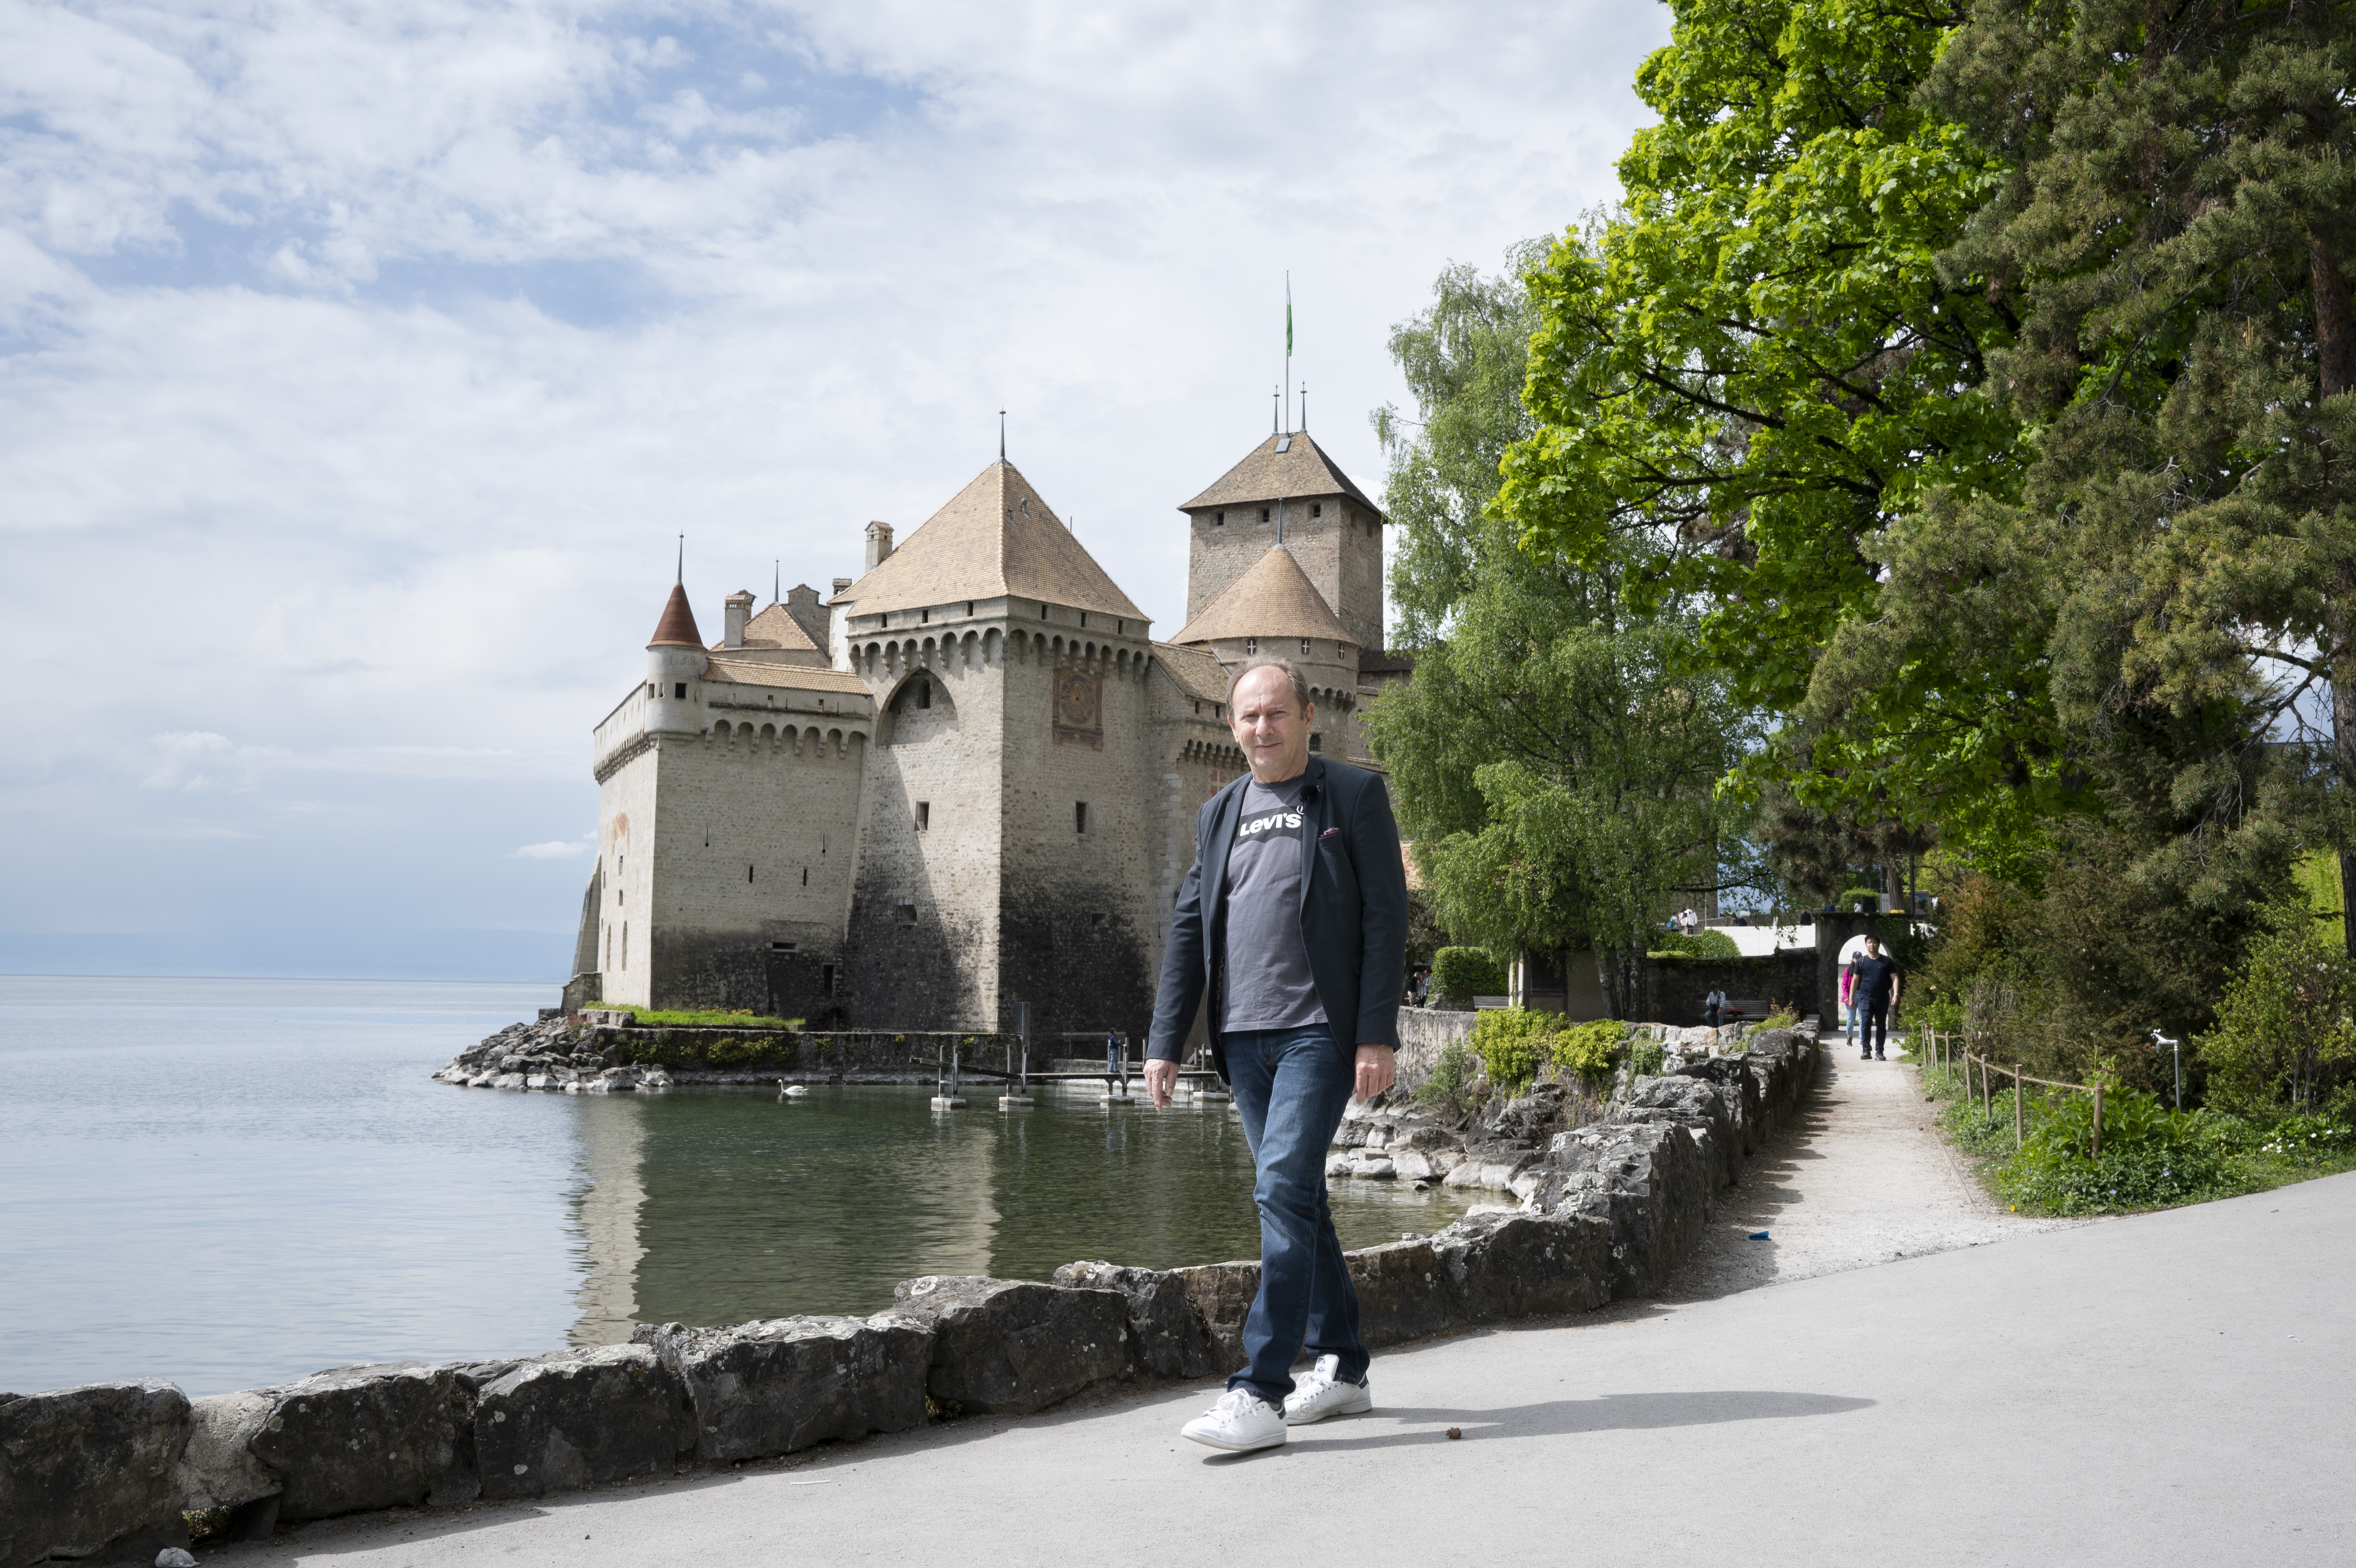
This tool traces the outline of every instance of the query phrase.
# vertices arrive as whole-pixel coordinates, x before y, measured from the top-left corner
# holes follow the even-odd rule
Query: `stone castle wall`
[[[701,737],[666,738],[652,756],[660,826],[656,836],[651,897],[662,917],[651,953],[650,990],[665,1006],[753,1010],[826,1019],[838,1014],[842,1001],[825,982],[830,965],[841,991],[843,937],[854,871],[866,739],[854,729],[755,717],[719,718]]]
[[[1000,737],[1002,724],[1002,639],[992,632],[880,640],[855,665],[878,701],[880,738],[866,779],[857,888],[846,921],[851,1019],[863,1024],[914,1028],[973,1028],[997,1021]],[[918,705],[919,687],[930,687],[931,708]]]

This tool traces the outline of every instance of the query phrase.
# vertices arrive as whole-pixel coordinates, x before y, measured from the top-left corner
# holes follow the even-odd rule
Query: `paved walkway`
[[[1836,1036],[1829,1040],[1814,1094],[1803,1111],[1745,1171],[1738,1186],[1720,1196],[1707,1240],[1677,1274],[1672,1300],[1710,1296],[2088,1223],[2083,1220],[2041,1219],[2009,1214],[1991,1200],[1936,1130],[1935,1107],[1925,1101],[1912,1061],[1864,1062]]]
[[[2356,1508],[2345,1481],[2356,1446],[2356,1175],[2170,1213],[2049,1230],[2008,1222],[1961,1185],[1916,1110],[1912,1069],[1847,1061],[1822,1084],[1812,1126],[1754,1172],[1741,1201],[1778,1233],[1772,1250],[1728,1255],[1745,1219],[1730,1219],[1684,1298],[1440,1341],[1378,1358],[1376,1413],[1302,1431],[1285,1450],[1239,1459],[1212,1455],[1173,1436],[1208,1389],[1163,1390],[1022,1421],[975,1420],[710,1477],[511,1506],[315,1525],[274,1541],[205,1554],[222,1564],[408,1568],[499,1564],[1117,1561],[1475,1562],[1503,1552],[1541,1562],[1730,1557],[1764,1564],[2335,1564],[2356,1555]]]

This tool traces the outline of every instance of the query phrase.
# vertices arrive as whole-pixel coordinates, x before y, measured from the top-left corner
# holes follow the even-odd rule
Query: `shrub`
[[[2197,1037],[2197,1048],[2209,1068],[2209,1099],[2222,1108],[2267,1120],[2286,1110],[2295,1114],[2345,1113],[2356,1099],[2356,1026],[2350,1019],[2356,1004],[2356,967],[2342,950],[2327,944],[2303,901],[2294,901],[2270,912],[2268,929],[2250,944],[2248,967],[2225,986],[2212,1033]]]
[[[1796,1012],[1791,1005],[1779,1004],[1772,1007],[1761,1023],[1762,1029],[1789,1029],[1797,1025],[1800,1020]]]
[[[1605,1019],[1575,1025],[1560,1029],[1550,1037],[1549,1058],[1558,1071],[1572,1074],[1592,1084],[1607,1080],[1626,1040],[1627,1027],[1620,1021]]]
[[[2045,1112],[2019,1149],[1996,1169],[1997,1189],[2015,1205],[2063,1214],[2149,1208],[2182,1202],[2234,1186],[2238,1175],[2228,1151],[2202,1135],[2195,1118],[2170,1111],[2154,1096],[2126,1090],[2106,1093],[2102,1113],[2102,1155],[2090,1155],[2094,1119],[2093,1096],[2072,1093],[2045,1107]]]
[[[1451,999],[1467,1000],[1477,994],[1498,994],[1506,989],[1503,964],[1483,948],[1451,946],[1439,949],[1433,956],[1432,990]]]
[[[1484,1062],[1491,1083],[1508,1095],[1518,1095],[1529,1086],[1547,1051],[1547,1038],[1560,1015],[1517,1008],[1486,1010],[1476,1017],[1469,1048]]]
[[[1692,933],[1667,931],[1652,933],[1647,940],[1652,945],[1647,956],[1653,960],[1719,961],[1740,959],[1740,950],[1731,937],[1720,929],[1706,928]]]
[[[1859,900],[1872,900],[1878,902],[1882,896],[1883,889],[1861,886],[1853,886],[1843,889],[1837,894],[1836,902],[1838,908],[1844,910],[1852,909]]]
[[[1629,1058],[1632,1077],[1658,1076],[1665,1063],[1665,1047],[1659,1039],[1647,1036],[1634,1041],[1630,1047]]]
[[[1444,1104],[1452,1109],[1458,1107],[1472,1079],[1472,1058],[1462,1041],[1451,1041],[1443,1047],[1428,1079],[1415,1091],[1414,1098],[1418,1102],[1427,1104]]]

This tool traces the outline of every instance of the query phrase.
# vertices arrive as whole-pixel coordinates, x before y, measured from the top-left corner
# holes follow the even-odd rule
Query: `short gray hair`
[[[1290,659],[1274,655],[1258,655],[1248,659],[1232,674],[1227,690],[1227,704],[1232,707],[1236,690],[1246,676],[1258,669],[1272,668],[1281,671],[1289,681],[1303,713],[1312,705],[1308,683],[1302,671]]]

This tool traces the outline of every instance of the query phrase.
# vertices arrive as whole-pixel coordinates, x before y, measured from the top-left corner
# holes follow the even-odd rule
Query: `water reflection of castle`
[[[578,1117],[581,1183],[573,1201],[584,1273],[577,1292],[576,1342],[619,1343],[637,1322],[719,1323],[814,1312],[870,1314],[889,1305],[894,1282],[927,1272],[1037,1277],[1082,1256],[1162,1266],[1256,1254],[1258,1230],[1241,1130],[1223,1108],[1152,1114],[1075,1101],[1013,1114],[928,1112],[919,1090],[832,1089],[787,1105],[760,1092],[566,1097],[562,1107]],[[1336,1197],[1337,1219],[1351,1245],[1395,1238],[1400,1228],[1433,1229],[1458,1211],[1454,1199],[1360,1182]]]

